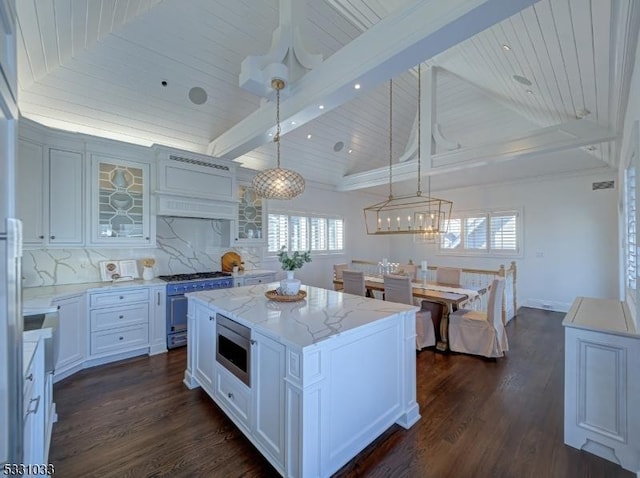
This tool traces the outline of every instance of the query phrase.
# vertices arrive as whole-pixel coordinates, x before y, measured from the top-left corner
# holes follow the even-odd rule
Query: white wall
[[[343,217],[345,221],[345,228],[346,250],[344,254],[323,255],[318,253],[312,253],[312,261],[296,272],[296,276],[305,284],[333,289],[332,279],[333,271],[332,264],[348,262],[354,259],[378,259],[389,254],[389,239],[366,235],[363,211],[364,207],[379,201],[381,197],[357,192],[336,192],[317,184],[307,182],[306,188],[303,194],[292,200],[284,201],[271,200],[268,204],[268,212],[298,212],[310,214],[324,214],[337,215]],[[280,276],[284,277],[276,257],[266,255],[263,264],[264,268],[277,270],[281,272]]]
[[[405,262],[410,258],[418,263],[422,259],[427,259],[430,265],[447,265],[464,267],[497,269],[501,263],[508,267],[511,260],[516,260],[518,269],[517,293],[519,306],[541,307],[545,304],[556,310],[566,311],[577,295],[615,299],[618,295],[618,258],[617,189],[592,191],[592,182],[616,179],[616,171],[599,174],[537,179],[508,184],[439,192],[436,196],[454,201],[453,211],[499,208],[523,208],[523,250],[521,256],[505,258],[467,257],[438,254],[436,245],[414,244],[411,237],[395,236],[391,245],[390,261]]]

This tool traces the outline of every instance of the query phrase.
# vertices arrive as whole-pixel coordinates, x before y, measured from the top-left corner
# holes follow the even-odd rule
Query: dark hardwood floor
[[[561,322],[564,314],[523,308],[507,327],[511,350],[506,358],[491,361],[476,357],[423,350],[417,357],[418,392],[421,420],[409,430],[394,425],[337,473],[337,477],[481,477],[631,477],[635,475],[608,461],[563,445],[563,404],[564,334]],[[50,458],[56,469],[55,475],[64,478],[107,477],[270,477],[279,475],[201,389],[189,391],[182,383],[187,351],[183,348],[153,357],[141,357],[82,371],[56,385],[53,391],[60,419],[54,427]]]

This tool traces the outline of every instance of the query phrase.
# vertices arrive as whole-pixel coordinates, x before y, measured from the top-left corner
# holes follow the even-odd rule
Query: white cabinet
[[[203,388],[212,396],[214,393],[214,374],[216,343],[215,340],[215,315],[207,308],[199,305],[195,309],[193,318],[194,334],[191,333],[192,329],[192,323],[189,323],[188,330],[188,334],[194,338],[193,346],[193,374]]]
[[[121,245],[132,246],[148,246],[155,244],[155,237],[152,233],[149,193],[150,164],[142,162],[132,161],[92,154],[91,175],[91,212],[89,240],[93,244],[117,247]]]
[[[83,193],[83,153],[46,147],[20,138],[18,146],[17,178],[18,184],[17,211],[24,224],[24,245],[53,246],[80,246],[84,244],[83,231],[84,202]]]
[[[52,301],[52,305],[58,306],[58,338],[59,342],[58,355],[55,367],[54,378],[54,383],[70,375],[82,367],[82,365],[87,356],[87,325],[84,294],[76,296]]]
[[[284,468],[285,432],[285,388],[284,384],[285,368],[285,345],[252,330],[253,347],[252,349],[253,403],[254,408],[252,430],[253,436],[280,466]]]
[[[249,183],[239,183],[237,188],[238,210],[238,215],[235,224],[235,233],[234,242],[238,245],[253,245],[257,246],[266,244],[266,222],[267,218],[266,213],[265,201],[256,195],[255,191]]]
[[[148,347],[149,343],[149,288],[139,288],[138,289],[104,292],[90,292],[89,297],[90,335],[90,355],[94,357],[126,352]]]
[[[276,273],[272,271],[267,272],[253,273],[250,272],[235,276],[234,277],[234,286],[237,287],[252,285],[256,285],[265,283],[274,282],[276,279]]]
[[[618,464],[635,473],[640,472],[640,410],[637,405],[640,392],[640,335],[635,329],[631,315],[625,303],[615,300],[577,297],[562,323],[565,327],[565,350],[564,443],[575,448],[592,453]]]
[[[25,342],[25,348],[36,346],[24,375],[23,398],[23,464],[28,465],[37,465],[46,463],[47,450],[45,450],[45,402],[44,345],[42,339],[35,342]],[[36,473],[30,473],[32,467],[27,467],[26,476],[36,476]]]
[[[150,307],[149,330],[149,354],[153,355],[167,351],[166,318],[166,285],[150,287],[150,297],[151,303]]]

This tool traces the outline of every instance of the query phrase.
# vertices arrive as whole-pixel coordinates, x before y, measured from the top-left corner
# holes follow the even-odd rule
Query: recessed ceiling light
[[[295,121],[291,121],[290,125],[291,124],[292,125],[296,125],[296,122]]]
[[[527,93],[531,95],[533,94],[533,91],[531,89],[527,89],[526,92]]]
[[[333,149],[336,152],[338,152],[342,150],[344,146],[344,143],[341,141],[339,141],[334,144]]]
[[[350,150],[349,148],[348,153],[351,154],[353,150],[351,148]]]
[[[503,50],[508,51],[512,50],[511,49],[511,47],[507,44],[503,44],[502,46]]]
[[[307,134],[307,139],[311,139],[312,138],[312,134]]]
[[[319,109],[322,110],[324,109],[324,105],[319,105]]]
[[[361,85],[358,83],[357,82],[354,86],[355,89],[360,89]]]
[[[513,79],[518,82],[522,84],[527,86],[531,86],[532,84],[532,82],[530,80],[523,76],[519,75],[513,75]]]
[[[268,133],[269,138],[270,137],[273,137],[273,133]]]

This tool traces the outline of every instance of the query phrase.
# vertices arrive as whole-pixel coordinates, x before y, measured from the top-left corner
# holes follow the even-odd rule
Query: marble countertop
[[[220,310],[225,315],[280,341],[303,347],[322,341],[373,322],[387,318],[397,313],[418,310],[415,306],[383,301],[305,285],[300,287],[307,292],[306,299],[296,302],[278,302],[267,299],[264,294],[268,290],[276,289],[279,283],[272,283],[239,288],[203,291],[186,294],[188,298],[200,301]]]
[[[23,288],[22,292],[23,298],[23,314],[28,315],[39,313],[51,308],[51,304],[53,300],[66,298],[80,295],[88,291],[93,291],[98,290],[102,291],[117,290],[129,288],[145,287],[161,285],[166,285],[166,282],[159,279],[155,279],[147,281],[139,280],[117,282],[97,282],[35,287],[27,288]]]

